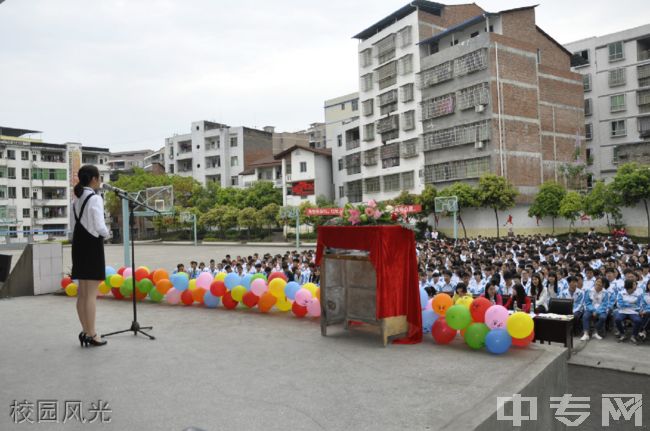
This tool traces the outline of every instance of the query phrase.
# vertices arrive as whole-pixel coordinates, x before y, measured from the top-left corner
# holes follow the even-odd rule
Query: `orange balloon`
[[[165,279],[169,280],[169,275],[167,271],[163,269],[156,269],[153,274],[153,278],[154,284],[156,284],[161,280]]]
[[[439,293],[433,298],[432,305],[433,311],[437,314],[441,316],[445,316],[447,309],[453,305],[452,297],[444,293]]]
[[[263,294],[260,298],[258,305],[260,311],[265,313],[269,311],[275,304],[277,300],[277,298],[269,292],[268,291],[263,293]]]
[[[315,296],[320,302],[320,288],[317,288],[314,294],[314,298]]]
[[[147,297],[148,293],[144,292],[146,293],[141,292],[139,289],[135,289],[136,297],[137,300],[142,300]]]
[[[170,280],[166,279],[161,279],[156,282],[155,286],[157,291],[162,294],[165,295],[173,286],[173,285]]]
[[[192,295],[194,301],[202,304],[204,301],[205,289],[201,288],[197,288],[191,291]]]

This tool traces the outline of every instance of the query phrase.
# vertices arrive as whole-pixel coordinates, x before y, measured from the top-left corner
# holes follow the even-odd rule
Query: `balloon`
[[[422,312],[422,323],[423,333],[427,333],[431,332],[432,327],[435,322],[438,318],[438,315],[432,310],[425,310],[423,311]]]
[[[269,311],[275,304],[277,302],[277,298],[270,293],[268,292],[264,292],[261,296],[258,305],[260,311],[265,313]]]
[[[315,317],[319,317],[321,314],[321,306],[320,301],[316,298],[312,298],[307,305],[307,311],[309,316]]]
[[[237,307],[238,303],[238,302],[233,299],[231,295],[231,292],[226,292],[223,296],[222,298],[222,302],[225,308],[231,310]]]
[[[207,272],[202,272],[196,280],[196,286],[200,288],[206,289],[206,290],[210,288],[210,285],[213,280],[213,278],[211,274]]]
[[[525,347],[529,345],[533,340],[535,336],[533,331],[528,337],[522,338],[521,339],[517,338],[512,338],[512,345],[518,347]]]
[[[104,295],[111,291],[111,287],[107,285],[106,284],[105,282],[101,282],[98,287],[99,292],[103,295]]]
[[[428,293],[426,292],[424,288],[419,288],[420,301],[420,305],[421,309],[424,309],[429,299]]]
[[[469,310],[473,301],[473,297],[469,295],[467,295],[458,299],[456,303],[464,306]]]
[[[69,284],[73,282],[71,278],[66,276],[61,281],[61,287],[64,289]]]
[[[125,279],[122,285],[119,289],[120,289],[120,293],[125,297],[130,297],[133,293],[133,279],[130,277]]]
[[[110,266],[106,266],[105,269],[105,275],[113,275],[117,273],[117,272],[114,268]]]
[[[315,294],[314,292],[314,297],[318,299],[320,302],[320,288],[317,288]]]
[[[466,343],[470,348],[478,350],[482,348],[485,344],[485,339],[490,330],[484,323],[472,323],[465,331],[464,335],[464,339]]]
[[[197,288],[191,291],[194,302],[198,303],[203,304],[204,300],[204,296],[206,292],[206,290],[202,288]]]
[[[260,299],[256,294],[251,291],[247,291],[244,295],[242,299],[243,304],[247,306],[248,308],[252,308],[256,306],[258,303]]]
[[[257,278],[251,281],[250,288],[250,289],[256,296],[261,297],[263,293],[267,291],[268,287],[265,280],[261,278]]]
[[[122,277],[125,270],[127,268],[123,266],[118,269],[117,274],[122,275]]]
[[[175,288],[172,288],[167,291],[165,298],[166,302],[172,305],[178,304],[180,301],[181,291],[180,291]]]
[[[445,316],[447,309],[453,305],[452,298],[448,295],[444,293],[439,293],[433,298],[432,307],[437,314],[441,316]]]
[[[120,293],[120,289],[118,288],[111,288],[111,292],[113,296],[117,299],[124,299],[124,296]]]
[[[305,316],[307,313],[307,307],[301,305],[296,302],[294,302],[292,306],[292,311],[295,316],[300,318]]]
[[[193,304],[194,300],[192,292],[189,289],[184,291],[181,294],[181,299],[182,303],[188,306]]]
[[[252,281],[256,279],[262,279],[265,281],[267,281],[267,278],[265,274],[263,273],[256,273],[252,275],[251,280]]]
[[[471,322],[471,315],[468,308],[464,305],[456,304],[448,309],[445,315],[446,322],[449,327],[457,330],[461,330],[467,327]]]
[[[117,287],[117,288],[121,287],[124,281],[124,278],[120,275],[116,273],[116,274],[110,276],[110,287]]]
[[[112,286],[111,283],[111,279],[112,275],[110,274],[105,276],[104,282],[111,287],[118,287],[116,286]]]
[[[241,279],[238,274],[234,273],[228,273],[224,279],[224,283],[227,288],[227,289],[232,290],[235,286],[240,285],[241,281]]]
[[[302,288],[306,289],[310,292],[312,296],[315,296],[316,291],[318,290],[318,286],[317,286],[313,283],[305,283],[302,287]]]
[[[285,281],[286,283],[287,279],[287,276],[282,272],[272,272],[268,278],[268,282],[270,283],[273,279],[279,278]]]
[[[224,281],[216,280],[212,282],[210,286],[210,290],[211,294],[217,297],[221,297],[225,294],[227,290],[225,284],[222,282]]]
[[[173,286],[170,280],[166,279],[161,279],[156,282],[155,287],[156,285],[156,290],[163,295],[165,295]]]
[[[247,292],[244,286],[240,285],[237,285],[232,289],[230,293],[231,293],[232,299],[238,302],[241,302],[245,293]]]
[[[136,281],[139,281],[145,278],[149,275],[149,271],[146,268],[142,267],[138,267],[135,272],[135,275]]]
[[[220,298],[214,295],[209,291],[206,291],[203,300],[204,303],[207,308],[215,308],[219,305],[220,301]]]
[[[220,272],[215,276],[214,280],[217,281],[224,281],[227,274],[224,272]]]
[[[183,291],[189,288],[189,279],[185,277],[180,273],[177,273],[172,275],[170,280],[174,288],[180,291]]]
[[[299,289],[295,295],[295,302],[302,306],[306,306],[311,299],[312,299],[312,295],[311,294],[307,289],[302,288],[300,289]]]
[[[78,286],[74,283],[70,283],[65,287],[65,291],[68,296],[77,296],[78,292]]]
[[[251,289],[252,274],[246,274],[242,277],[241,282],[241,284],[247,291]]]
[[[128,278],[132,276],[132,268],[130,267],[126,267],[128,268],[125,268],[122,274],[123,278]]]
[[[292,302],[287,299],[286,296],[282,295],[281,297],[277,298],[277,300],[275,304],[275,306],[279,311],[284,312],[285,312],[289,311],[292,307]]]
[[[485,322],[490,329],[494,329],[505,328],[507,317],[508,319],[508,312],[506,308],[500,305],[493,305],[489,307],[485,314]]]
[[[300,286],[297,282],[290,282],[285,285],[284,293],[287,298],[291,300],[295,300],[295,296],[298,291],[299,291],[301,287]]]
[[[433,300],[433,298],[429,298],[426,305],[425,310],[433,310],[432,304]]]
[[[156,284],[161,280],[165,279],[169,279],[169,275],[167,271],[163,269],[157,269],[152,273],[154,285],[155,284]]]
[[[522,312],[515,312],[507,318],[506,324],[506,328],[509,335],[513,338],[523,339],[529,336],[533,331],[534,327],[534,323],[532,317],[528,313]]]
[[[188,290],[192,291],[193,290],[197,288],[196,281],[196,279],[190,279],[188,283]]]
[[[272,294],[277,297],[285,296],[284,290],[287,283],[284,279],[277,277],[271,280],[270,280],[268,285],[269,291]],[[310,296],[311,298],[311,293]]]
[[[470,308],[470,312],[474,322],[485,323],[485,314],[488,309],[493,305],[487,298],[483,297],[478,297],[472,301]]]
[[[457,331],[449,327],[446,322],[445,317],[439,317],[434,323],[431,330],[433,337],[437,344],[448,344],[456,337]],[[449,295],[443,294],[447,296]]]
[[[146,298],[147,297],[147,293],[144,293],[142,292],[138,289],[135,290],[135,295],[137,300],[142,300]]]
[[[505,353],[510,347],[512,343],[512,339],[505,329],[496,328],[498,329],[493,329],[486,335],[485,343],[487,350],[491,353],[498,355]]]
[[[163,294],[156,289],[151,289],[149,292],[149,297],[152,301],[157,303],[162,301],[164,294]]]
[[[145,293],[149,293],[153,288],[153,284],[150,279],[146,278],[144,278],[135,284],[137,285],[139,291]]]

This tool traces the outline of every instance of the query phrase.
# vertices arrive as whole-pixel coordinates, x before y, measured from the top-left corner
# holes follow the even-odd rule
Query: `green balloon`
[[[259,278],[265,280],[266,282],[267,278],[266,275],[261,273],[255,273],[251,278],[251,283],[254,280]]]
[[[124,282],[120,288],[120,292],[123,296],[128,297],[132,296],[133,290],[133,279],[130,277],[124,280]]]
[[[105,284],[110,287],[114,287],[110,284],[110,278],[115,274],[110,274],[112,275],[107,275],[105,279]]]
[[[485,341],[486,337],[489,332],[489,329],[486,324],[482,323],[471,323],[465,332],[464,338],[466,343],[470,348],[478,350],[485,346]]]
[[[151,280],[147,278],[145,278],[137,282],[137,286],[140,292],[143,293],[149,293],[153,288],[153,284]]]
[[[471,314],[468,308],[463,305],[458,304],[454,305],[448,309],[445,315],[445,319],[448,326],[453,329],[460,330],[465,329],[471,322]]]
[[[149,296],[152,301],[155,302],[161,302],[164,296],[164,295],[160,293],[157,289],[151,289],[149,292]]]

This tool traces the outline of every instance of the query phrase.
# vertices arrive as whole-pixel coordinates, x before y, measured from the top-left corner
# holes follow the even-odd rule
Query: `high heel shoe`
[[[85,335],[86,335],[83,331],[79,333],[79,336],[78,336],[81,347],[85,346],[84,345],[85,339]]]
[[[98,335],[96,334],[92,336],[86,335],[84,340],[86,346],[102,346],[107,344],[106,340],[97,341],[95,338]]]

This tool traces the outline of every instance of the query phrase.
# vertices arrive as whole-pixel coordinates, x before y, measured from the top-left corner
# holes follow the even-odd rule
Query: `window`
[[[235,167],[238,166],[238,156],[232,156],[230,165],[231,167]]]
[[[29,225],[24,225],[23,228],[23,236],[25,237],[29,235],[31,228]]]
[[[21,211],[23,211],[23,216],[22,214],[23,219],[31,218],[30,217],[30,210],[29,208],[25,208]]]
[[[380,107],[380,115],[383,116],[390,114],[392,112],[397,111],[397,102],[389,104]]]
[[[412,60],[412,54],[409,54],[402,57],[398,60],[398,64],[399,74],[401,75],[405,75],[411,73],[412,73],[413,69]]]
[[[401,96],[400,94],[400,96],[401,102],[405,103],[408,102],[413,101],[414,97],[414,84],[410,83],[412,84],[407,84],[400,87]]]
[[[342,135],[340,134],[338,135],[337,136],[337,143],[338,147],[342,147]]]
[[[610,112],[618,112],[623,111],[626,109],[625,102],[625,94],[620,94],[616,95],[610,96]]]
[[[401,48],[404,48],[410,45],[412,42],[411,26],[408,26],[398,31],[399,43]]]
[[[373,103],[374,99],[369,99],[362,102],[362,112],[364,116],[368,116],[373,115]]]
[[[238,186],[238,176],[232,176],[231,179],[231,186]]]
[[[413,188],[414,186],[414,171],[409,171],[411,172],[403,172],[401,175],[401,189],[404,190],[408,190]]]
[[[32,154],[32,159],[33,161],[37,161],[38,157],[39,156],[35,153]]]
[[[344,166],[344,162],[343,158],[339,159],[338,160],[338,169],[339,171],[343,170]]]
[[[609,87],[614,87],[624,85],[626,84],[626,68],[616,68],[618,69],[613,69],[609,71],[608,77]]]
[[[425,172],[424,170],[425,183],[431,183],[448,181],[467,178],[478,178],[483,174],[490,171],[490,157],[486,157],[462,160],[440,163],[435,163],[436,157],[434,152],[430,157],[425,154]]]
[[[22,168],[21,171],[21,178],[24,180],[29,180],[30,178],[30,173],[28,168]]]
[[[637,124],[639,133],[641,138],[646,138],[650,137],[650,116],[645,116],[647,117],[638,117],[637,120]]]
[[[382,168],[388,168],[398,166],[400,165],[400,146],[398,141],[397,143],[387,144],[380,148],[380,155],[382,162]]]
[[[419,74],[420,84],[420,88],[428,88],[451,79],[452,79],[453,75],[452,67],[453,63],[449,61],[441,64],[429,69],[423,71]]]
[[[348,175],[358,174],[361,173],[361,153],[357,153],[351,154],[345,156],[345,166]]]
[[[11,167],[8,167],[8,178],[11,179],[16,179],[16,173],[15,168]]]
[[[376,148],[365,151],[363,154],[363,165],[366,166],[373,166],[377,165],[378,150],[379,149]]]
[[[646,113],[650,112],[650,89],[646,90],[638,91],[636,96],[637,100],[637,105],[640,113]]]
[[[474,32],[470,34],[470,38],[473,38],[478,36],[479,35],[479,31],[475,31],[477,32]]]
[[[7,187],[5,186],[0,186],[0,199],[6,199],[7,197]]]
[[[611,137],[619,137],[626,136],[627,132],[626,131],[626,124],[625,120],[615,120],[617,121],[613,121],[610,123],[611,131]]]
[[[455,110],[455,94],[448,94],[445,95],[426,100],[421,103],[422,113],[422,120],[427,120],[447,115],[453,114]]]
[[[30,197],[30,191],[29,187],[22,187],[22,198],[25,199],[29,199]]]
[[[363,186],[362,184],[362,180],[358,180],[354,181],[345,183],[346,190],[345,188],[345,193],[347,197],[349,202],[354,202],[354,203],[362,201],[362,190]]]
[[[573,54],[571,58],[571,67],[578,67],[587,65],[590,63],[589,54],[589,50],[587,49],[588,50],[579,51]]]
[[[386,192],[399,190],[400,186],[400,174],[393,174],[391,175],[387,175],[383,177],[383,188]]]
[[[16,197],[16,187],[8,187],[8,198],[11,199],[15,199]]]
[[[375,134],[374,123],[370,123],[363,126],[363,140],[367,142],[368,141],[373,141],[375,137]]]
[[[402,126],[404,131],[412,130],[415,129],[415,112],[416,111],[412,110],[406,112],[402,114]]]
[[[637,66],[637,70],[638,86],[641,87],[646,87],[650,86],[650,64],[645,64],[647,65]]]
[[[623,41],[616,42],[609,44],[608,48],[609,52],[609,60],[610,62],[622,60],[624,59],[623,43]]]
[[[380,177],[374,177],[372,178],[368,178],[364,179],[364,191],[367,193],[378,193],[381,191],[380,188]]]
[[[237,136],[231,136],[230,139],[230,147],[237,147],[238,145],[238,140]]]
[[[364,75],[361,77],[361,81],[360,88],[361,86],[361,91],[367,92],[372,90],[373,82],[373,75],[374,74],[371,73]]]
[[[583,90],[586,92],[591,91],[591,74],[584,74],[586,75],[582,75],[583,83]]]
[[[383,89],[395,84],[398,72],[398,61],[393,61],[376,69],[374,73],[375,75],[375,79],[379,85],[379,89]]]
[[[374,46],[378,60],[379,64],[385,63],[395,57],[396,53],[396,34],[392,34],[377,42]]]
[[[460,110],[473,109],[480,105],[487,105],[489,102],[489,84],[486,82],[462,89],[458,92],[457,101],[457,105]]]
[[[302,173],[307,172],[307,163],[305,162],[300,162],[300,172]]]
[[[585,99],[584,104],[584,114],[585,116],[589,116],[592,115],[592,100],[590,99]]]
[[[7,150],[7,159],[11,160],[15,160],[15,150]]]
[[[33,211],[33,218],[38,218],[38,211],[39,210],[35,209]]]
[[[592,140],[593,138],[593,126],[591,123],[587,123],[586,125],[585,123],[585,139],[588,140]]]
[[[542,60],[542,53],[541,49],[538,48],[537,51],[537,64],[541,64]]]
[[[360,55],[360,61],[361,67],[367,67],[371,65],[372,65],[372,48],[368,48],[360,52],[359,57]]]
[[[345,103],[343,103],[340,105],[341,109],[341,110],[345,110]]]
[[[351,102],[351,107],[352,111],[358,111],[358,99],[353,99]]]
[[[29,152],[27,151],[21,151],[21,160],[25,161],[29,160]]]
[[[339,198],[343,198],[345,194],[345,187],[343,186],[339,186]]]
[[[401,143],[401,158],[408,158],[417,157],[419,153],[419,138],[412,138],[414,139],[407,140]]]

